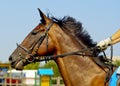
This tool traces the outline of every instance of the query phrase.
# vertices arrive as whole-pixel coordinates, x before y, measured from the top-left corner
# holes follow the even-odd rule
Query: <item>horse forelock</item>
[[[75,20],[77,19],[73,19],[75,18],[68,16],[63,17],[65,18],[59,19],[58,19],[54,17],[52,18],[54,22],[56,22],[61,28],[61,29],[65,30],[63,29],[67,30],[70,34],[72,34],[85,44],[87,47],[93,47],[97,44],[94,42],[93,41],[91,38],[91,37],[86,30],[82,27],[82,23],[78,21]]]

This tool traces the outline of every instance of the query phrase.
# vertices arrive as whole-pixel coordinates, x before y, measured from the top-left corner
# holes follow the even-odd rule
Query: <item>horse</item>
[[[109,60],[104,59],[102,55],[101,57],[99,54],[100,52],[95,48],[96,44],[91,38],[91,37],[86,30],[82,27],[82,23],[78,21],[74,18],[69,16],[65,16],[61,19],[60,19],[53,17],[49,17],[44,14],[40,9],[38,9],[40,14],[41,20],[41,21],[27,36],[23,41],[21,44],[17,44],[17,47],[11,55],[10,54],[9,60],[11,64],[11,67],[16,69],[19,70],[23,70],[25,65],[32,63],[30,62],[44,61],[53,60],[56,62],[60,72],[65,84],[65,86],[103,86],[107,85],[108,86],[108,79],[106,82],[106,78],[107,72],[109,76],[110,74],[108,72],[111,66],[109,68],[109,64],[107,64],[105,63]],[[102,58],[103,60],[100,59]],[[111,73],[113,72],[112,70]]]

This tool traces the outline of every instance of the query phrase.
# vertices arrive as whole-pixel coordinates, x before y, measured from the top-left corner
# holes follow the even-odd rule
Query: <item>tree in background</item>
[[[40,67],[40,62],[34,62],[36,63],[31,63],[25,66],[24,69],[27,70],[38,70]]]
[[[114,61],[114,63],[116,66],[120,66],[120,61],[119,60],[115,60],[117,61]]]

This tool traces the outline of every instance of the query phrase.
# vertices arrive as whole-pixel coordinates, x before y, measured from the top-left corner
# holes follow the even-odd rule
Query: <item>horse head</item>
[[[35,62],[35,57],[37,57],[39,55],[45,55],[46,53],[46,52],[50,54],[52,54],[52,50],[53,52],[55,48],[54,44],[54,40],[52,39],[51,39],[53,35],[52,35],[48,33],[52,32],[52,27],[53,29],[54,25],[53,21],[49,18],[39,9],[38,8],[41,18],[41,23],[36,26],[28,35],[23,41],[21,44],[17,44],[17,47],[11,55],[10,54],[9,61],[11,62],[11,66],[16,69],[22,70],[24,66],[32,62]]]

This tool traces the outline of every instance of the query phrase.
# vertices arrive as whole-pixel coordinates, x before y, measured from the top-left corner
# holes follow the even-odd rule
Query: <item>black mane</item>
[[[77,21],[72,17],[68,17],[70,16],[66,17],[62,18],[64,19],[59,19],[53,18],[53,21],[57,23],[63,30],[67,30],[67,32],[75,36],[75,38],[76,36],[79,42],[79,40],[82,41],[87,47],[91,48],[89,47],[95,47],[96,45],[95,41],[94,43],[93,41],[88,33],[89,32],[87,32],[83,29],[82,24],[81,22]],[[93,58],[93,61],[98,65],[102,68],[100,69],[107,68],[110,70],[106,73],[108,73],[105,80],[107,81],[105,82],[109,81],[113,68],[115,65],[111,64],[110,61],[112,61],[106,58],[105,59],[105,55],[100,55],[98,54],[97,57],[95,56],[97,58]],[[96,53],[95,54],[97,53],[100,53],[100,52],[95,50],[95,53],[93,50],[94,53],[92,54]],[[108,64],[109,62],[110,64]]]
[[[93,41],[88,33],[88,32],[83,29],[82,24],[81,22],[75,20],[73,17],[66,16],[62,19],[52,18],[54,22],[56,22],[62,29],[66,29],[70,34],[72,34],[85,44],[87,47],[93,47],[97,44],[94,42]]]

